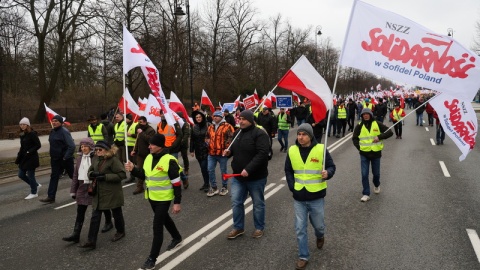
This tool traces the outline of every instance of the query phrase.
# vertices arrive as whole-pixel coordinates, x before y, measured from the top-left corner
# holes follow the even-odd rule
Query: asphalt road
[[[328,138],[328,145],[337,168],[335,176],[329,181],[326,202],[326,240],[323,250],[316,250],[313,230],[309,227],[311,259],[307,269],[480,269],[480,263],[474,248],[480,241],[474,233],[480,231],[479,199],[480,185],[478,178],[480,152],[476,147],[463,163],[458,161],[460,152],[448,137],[442,146],[431,145],[430,138],[435,138],[435,128],[414,126],[414,119],[407,119],[402,140],[397,140],[393,137],[385,141],[381,167],[381,194],[373,194],[369,202],[361,203],[361,184],[359,155],[351,142],[351,133],[342,139]],[[0,269],[138,269],[149,254],[152,232],[152,213],[148,203],[141,195],[132,196],[133,186],[126,186],[124,214],[126,223],[126,238],[114,243],[109,242],[115,231],[99,235],[96,251],[85,251],[60,239],[72,232],[76,209],[69,197],[69,179],[63,179],[60,184],[56,204],[44,205],[37,200],[23,201],[29,190],[27,185],[19,181],[0,186]],[[250,237],[254,229],[251,208],[247,206],[246,235],[234,240],[227,240],[226,235],[231,228],[230,196],[207,198],[204,192],[198,191],[202,183],[197,161],[191,160],[190,178],[191,186],[183,192],[182,211],[174,219],[184,239],[183,245],[172,251],[164,252],[171,239],[167,232],[156,269],[293,269],[298,254],[294,226],[293,200],[284,180],[283,166],[286,155],[279,152],[279,143],[274,141],[274,156],[269,165],[269,174],[266,193],[266,234],[258,240]],[[46,195],[48,176],[40,176],[39,180],[43,186],[39,193],[42,198]],[[87,239],[88,221],[81,234],[81,242]],[[442,170],[439,161],[443,161],[450,177]],[[295,130],[290,131],[290,143],[295,140]],[[86,220],[91,217],[88,210]],[[467,229],[472,233],[470,238]]]

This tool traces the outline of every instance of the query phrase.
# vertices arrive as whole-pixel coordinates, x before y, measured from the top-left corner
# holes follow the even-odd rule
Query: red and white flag
[[[214,108],[213,104],[207,94],[205,90],[203,88],[202,92],[201,101],[201,105],[205,105],[209,106],[210,110],[211,113],[215,112],[215,108]]]
[[[157,98],[151,94],[150,94],[144,111],[143,114],[147,119],[148,122],[154,125],[157,125],[161,120],[160,113],[161,107]]]
[[[169,106],[173,111],[174,112],[182,112],[183,115],[185,119],[190,125],[194,125],[194,124],[191,120],[183,104],[173,91],[172,90],[170,97]]]
[[[363,70],[395,80],[432,89],[455,96],[464,100],[472,100],[480,87],[480,58],[477,54],[463,46],[452,38],[442,34],[438,34],[398,14],[373,6],[362,1],[355,0],[339,64]]]
[[[276,99],[277,101],[276,96],[273,92],[270,92],[269,97],[272,103],[272,106],[274,102],[276,105]]]
[[[311,102],[312,111],[315,122],[321,121],[326,115],[326,111],[332,108],[332,101],[333,99],[331,91],[328,85],[321,75],[320,75],[303,54],[300,58],[284,76],[279,82],[278,86],[288,90],[293,91],[302,96],[308,98]]]
[[[119,109],[125,114],[126,114],[130,113],[134,119],[138,118],[139,114],[140,116],[140,111],[138,106],[130,94],[127,88],[126,88],[118,104]]]
[[[233,112],[237,110],[236,109],[240,106],[240,102],[242,102],[240,100],[241,96],[240,94],[234,102],[234,107]]]
[[[253,95],[255,99],[255,103],[258,104],[260,103],[260,99],[256,89],[255,88],[254,93]]]
[[[300,99],[298,95],[294,92],[292,92],[292,96],[293,100],[296,104],[299,104],[300,103]]]
[[[470,100],[464,101],[458,98],[449,95],[445,93],[441,93],[429,102],[436,111],[444,131],[454,142],[463,154],[459,158],[460,161],[464,160],[468,154],[474,147],[476,143],[475,137],[476,138],[478,127],[476,114],[471,104]]]
[[[123,29],[123,73],[126,74],[132,69],[139,66],[144,67],[151,67],[155,68],[155,67],[150,59],[143,50],[133,36],[127,29],[124,24]]]
[[[59,115],[59,114],[55,112],[51,109],[44,103],[45,108],[46,112],[46,115],[49,122],[51,123],[52,120],[55,115]],[[64,117],[62,117],[65,124],[65,122],[66,118]],[[69,124],[68,122],[67,126]]]

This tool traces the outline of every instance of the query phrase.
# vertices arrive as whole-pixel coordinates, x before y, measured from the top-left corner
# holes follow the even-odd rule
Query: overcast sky
[[[448,28],[452,28],[454,32],[454,38],[463,45],[468,48],[472,47],[474,38],[476,33],[475,23],[480,21],[480,0],[363,0],[367,3],[396,13],[412,20],[435,32],[442,34],[446,34]],[[254,7],[256,7],[260,18],[266,19],[279,13],[286,19],[288,18],[294,27],[307,28],[312,25],[312,30],[311,39],[315,39],[314,31],[317,26],[321,25],[323,34],[320,38],[330,38],[334,46],[341,49],[353,3],[353,0],[251,0]],[[190,6],[192,12],[203,8],[204,2],[213,0],[190,0]]]

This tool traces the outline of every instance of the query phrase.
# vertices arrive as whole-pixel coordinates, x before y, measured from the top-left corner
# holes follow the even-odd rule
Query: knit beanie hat
[[[223,115],[221,111],[215,111],[213,115],[213,117],[219,117],[223,118]]]
[[[311,125],[307,123],[304,123],[300,125],[297,130],[297,135],[299,131],[300,132],[304,132],[308,134],[307,135],[311,138],[309,139],[313,139],[314,137],[313,129]]]
[[[83,139],[80,141],[80,146],[86,146],[90,148],[90,150],[94,150],[95,146],[95,144],[92,138],[88,137]]]
[[[155,145],[159,147],[165,147],[165,136],[162,134],[156,134],[150,138],[149,143]]]
[[[63,124],[64,120],[63,117],[62,117],[59,115],[55,115],[52,119],[52,120],[55,119],[61,123]]]
[[[370,114],[370,115],[373,119],[373,114],[371,110],[372,109],[366,108],[365,108],[361,111],[361,115],[362,115],[366,113]]]
[[[24,117],[20,120],[19,124],[21,124],[19,125],[24,124],[30,126],[30,122],[28,118]]]
[[[252,111],[250,110],[245,110],[240,113],[240,117],[242,117],[251,123],[254,124],[254,116]]]
[[[103,140],[99,141],[95,144],[95,147],[102,148],[106,150],[110,150],[111,148],[110,144],[107,142]]]

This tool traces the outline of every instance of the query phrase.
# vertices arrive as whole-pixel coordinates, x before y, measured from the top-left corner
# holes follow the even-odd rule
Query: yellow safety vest
[[[304,187],[309,192],[317,192],[327,188],[327,182],[323,179],[321,174],[323,165],[323,160],[324,144],[316,144],[311,150],[308,156],[306,163],[304,163],[300,153],[299,147],[296,144],[289,148],[289,155],[292,165],[294,172],[295,183],[294,184],[294,189],[298,191],[302,190]]]
[[[359,135],[359,138],[360,150],[366,152],[372,151],[377,152],[382,150],[384,145],[382,140],[376,143],[373,143],[373,139],[377,136],[381,134],[379,127],[376,121],[372,121],[370,132],[369,132],[365,126],[365,125],[362,126],[361,131]]]
[[[283,130],[289,130],[290,126],[290,125],[287,121],[287,117],[288,117],[286,113],[284,113],[283,118],[280,113],[278,116],[278,129]]]
[[[392,111],[393,117],[395,121],[400,121],[402,117],[401,116],[403,113],[403,109],[400,108],[398,112],[395,109]]]
[[[145,173],[145,183],[146,187],[145,192],[145,199],[150,199],[154,201],[170,201],[174,199],[174,194],[173,187],[170,181],[180,181],[180,177],[170,180],[168,174],[169,164],[170,160],[174,159],[178,163],[175,157],[169,154],[165,154],[165,155],[161,157],[156,166],[152,168],[153,155],[149,154],[146,158],[144,162],[143,168]]]
[[[114,127],[115,135],[115,140],[118,141],[124,141],[125,137],[125,121],[121,121],[123,122],[119,125],[117,122]]]
[[[347,118],[347,114],[346,109],[345,107],[341,108],[338,108],[337,117],[339,119],[345,119]]]
[[[98,141],[104,140],[104,137],[102,132],[103,126],[103,124],[102,123],[98,124],[96,129],[94,133],[92,126],[91,128],[91,125],[88,125],[88,131],[90,136],[94,142],[95,144]]]
[[[371,103],[369,103],[368,107],[364,101],[363,105],[363,108],[368,108],[372,110],[373,106],[373,104]]]
[[[136,138],[130,137],[132,136],[128,136],[127,139],[127,146],[135,146],[135,144]],[[132,123],[131,125],[128,129],[128,133],[133,134],[135,134],[136,128],[137,127],[137,123],[135,122],[136,123]]]

